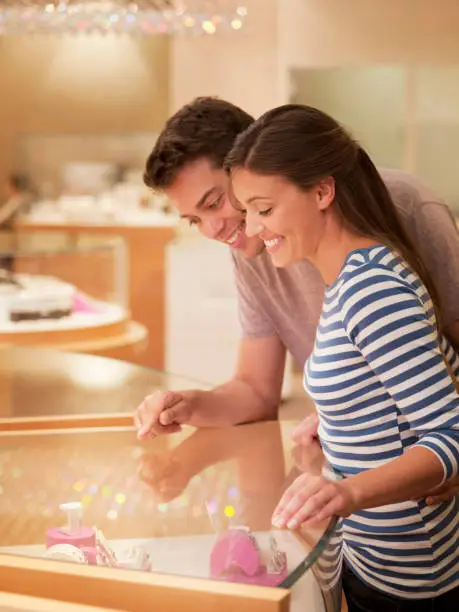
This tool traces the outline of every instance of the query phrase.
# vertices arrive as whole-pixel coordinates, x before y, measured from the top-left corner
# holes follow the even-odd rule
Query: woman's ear
[[[318,197],[319,210],[323,211],[329,208],[335,197],[335,181],[333,177],[328,177],[322,180],[318,184],[318,189],[317,193]]]

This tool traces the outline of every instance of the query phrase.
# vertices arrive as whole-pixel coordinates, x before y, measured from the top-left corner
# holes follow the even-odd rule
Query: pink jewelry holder
[[[62,559],[79,563],[87,563],[91,565],[99,565],[115,567],[121,567],[138,570],[151,571],[151,564],[149,556],[146,552],[139,548],[132,549],[128,559],[123,562],[119,562],[101,531],[95,527],[94,528],[86,527],[81,524],[82,514],[82,504],[78,502],[70,502],[60,505],[61,509],[67,512],[67,525],[63,527],[51,528],[46,535],[47,558]]]
[[[210,561],[211,578],[262,586],[278,586],[285,578],[287,574],[287,565],[285,553],[278,550],[276,540],[271,537],[271,550],[266,552],[272,555],[267,565],[255,538],[249,531],[240,529],[230,530],[220,534],[211,552]]]
[[[58,544],[69,544],[81,549],[86,548],[92,549],[96,547],[96,535],[94,529],[81,525],[81,519],[82,507],[79,502],[68,502],[70,503],[61,504],[60,508],[67,512],[68,520],[66,526],[53,528],[47,531],[46,538],[46,547],[49,548]]]

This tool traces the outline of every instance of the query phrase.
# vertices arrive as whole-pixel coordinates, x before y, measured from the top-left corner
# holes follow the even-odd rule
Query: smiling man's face
[[[186,219],[191,225],[196,225],[201,234],[208,238],[225,243],[231,248],[241,250],[247,257],[252,257],[258,254],[263,248],[263,242],[257,237],[246,237],[244,214],[231,205],[230,181],[224,169],[215,169],[207,159],[203,158],[189,164],[183,168],[171,186],[163,191],[177,208],[182,218]]]

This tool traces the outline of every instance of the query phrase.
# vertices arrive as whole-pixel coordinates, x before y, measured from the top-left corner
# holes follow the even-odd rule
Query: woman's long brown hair
[[[224,164],[228,172],[237,167],[243,167],[258,174],[283,176],[302,190],[308,190],[326,177],[333,177],[335,182],[335,199],[333,205],[344,226],[355,234],[373,239],[399,253],[425,285],[434,305],[438,328],[443,328],[439,317],[440,301],[438,293],[428,270],[402,224],[388,189],[367,153],[336,120],[318,109],[301,105],[285,105],[265,113],[237,138],[234,146]]]

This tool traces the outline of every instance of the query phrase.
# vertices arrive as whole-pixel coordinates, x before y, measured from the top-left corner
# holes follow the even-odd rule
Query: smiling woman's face
[[[270,176],[260,175],[243,168],[232,171],[232,190],[241,207],[246,211],[246,232],[249,237],[257,236],[262,240],[275,266],[284,267],[295,261],[307,258],[313,259],[323,234],[325,221],[324,213],[333,199],[333,190],[329,185],[321,183],[305,192],[281,176],[275,175]]]

